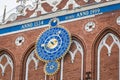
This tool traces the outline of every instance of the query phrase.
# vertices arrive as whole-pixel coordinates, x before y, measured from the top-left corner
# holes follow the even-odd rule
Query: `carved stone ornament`
[[[0,71],[1,69],[0,75],[2,75],[2,77],[6,76],[6,74],[8,74],[10,76],[9,80],[13,80],[13,75],[14,69],[13,71],[14,67],[13,64],[14,66],[12,59],[11,59],[9,55],[8,57],[8,55],[4,53],[4,54],[0,56]],[[5,71],[8,69],[8,65],[11,69],[8,73]],[[2,61],[6,58],[7,61],[3,64],[2,65]],[[0,80],[2,80],[1,77]]]
[[[5,11],[5,21],[3,22],[1,22],[2,19],[0,19],[0,25],[1,24],[5,24],[10,21],[14,21],[19,19],[17,18],[21,16],[23,17],[26,16],[24,17],[29,18],[34,17],[49,13],[54,12],[60,10],[68,10],[70,5],[73,5],[72,8],[73,9],[83,6],[83,4],[79,4],[76,0],[67,0],[66,4],[62,5],[62,1],[65,1],[63,0],[17,0],[17,1],[16,5],[15,3],[13,4],[18,6],[13,6],[15,7],[8,11],[3,10]],[[52,7],[53,8],[48,11],[44,8],[47,7],[42,5],[45,3],[47,3],[47,5]],[[94,0],[94,3],[98,3],[104,1],[102,0]],[[91,1],[92,0],[82,0],[85,2],[87,6],[87,3]],[[58,5],[59,7],[60,5],[64,6],[60,9],[59,9]],[[7,8],[9,6],[9,4],[7,4]],[[111,1],[109,0],[104,0],[107,1]],[[3,18],[3,16],[0,17],[0,18]],[[79,0],[79,1],[83,1],[81,0]],[[5,9],[7,10],[9,9]],[[2,13],[4,13],[3,11]],[[31,15],[30,13],[31,11]],[[29,17],[28,15],[29,13]]]
[[[95,23],[93,22],[88,22],[85,26],[85,30],[88,32],[90,32],[94,30],[95,28]]]
[[[22,45],[24,41],[24,37],[22,36],[20,36],[16,38],[15,42],[16,46],[21,46]]]
[[[52,11],[56,11],[57,9],[56,5],[57,7],[58,3],[59,5],[62,0],[46,0],[46,1],[49,5],[53,7]]]
[[[16,11],[17,9],[18,14],[22,14],[24,9],[25,9],[25,6],[24,5],[20,5],[16,7]]]
[[[115,35],[111,33],[109,33],[105,35],[99,44],[97,54],[98,54],[97,59],[97,80],[100,80],[101,78],[100,73],[101,75],[101,70],[100,65],[101,67],[100,63],[101,65],[101,51],[103,47],[107,47],[106,48],[108,52],[109,53],[106,53],[108,56],[109,57],[113,54],[115,53],[112,53],[112,49],[113,51],[112,47],[113,49],[114,45],[117,45],[118,47],[119,52],[114,54],[119,54],[120,55],[120,41],[118,37]],[[107,43],[106,44],[106,40],[110,37],[112,37],[113,41],[110,45]],[[119,70],[118,71],[119,73],[117,74],[120,74],[120,66],[119,64],[118,67]],[[119,59],[118,64],[120,63],[120,56],[119,56],[118,55]],[[119,78],[120,80],[120,77]]]

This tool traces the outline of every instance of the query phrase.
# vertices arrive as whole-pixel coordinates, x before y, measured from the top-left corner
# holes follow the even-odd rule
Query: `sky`
[[[16,0],[0,0],[0,21],[1,23],[3,12],[4,14],[4,8],[6,4],[6,19],[10,14],[15,13],[16,13],[16,6],[17,6],[21,3],[16,3]],[[30,4],[31,6],[32,4],[32,2],[36,1],[34,0],[28,0],[26,5]]]

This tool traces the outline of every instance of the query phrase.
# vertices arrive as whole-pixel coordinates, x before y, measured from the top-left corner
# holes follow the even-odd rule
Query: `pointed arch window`
[[[115,35],[111,33],[107,33],[109,34],[106,34],[100,42],[98,46],[97,55],[98,55],[97,58],[97,80],[101,80],[101,73],[102,75],[101,68],[101,63],[102,57],[100,56],[104,53],[101,53],[102,49],[105,48],[107,49],[107,53],[106,53],[109,58],[110,56],[111,58],[112,54],[118,55],[118,71],[119,69],[118,73],[115,74],[118,74],[119,80],[120,80],[120,42],[119,38]],[[118,54],[112,53],[112,48],[115,46],[113,45],[117,45],[119,52],[118,50]],[[110,38],[110,36],[112,40],[111,44],[109,44],[107,43],[107,39]],[[109,59],[109,61],[110,61],[110,60]],[[105,62],[105,61],[104,60],[104,62]],[[108,67],[109,67],[109,66],[108,65]]]
[[[40,79],[39,80],[46,80],[46,76],[45,75],[43,75],[44,73],[43,73],[43,69],[40,69],[44,67],[43,62],[40,61],[35,54],[37,54],[35,53],[35,50],[32,51],[28,57],[26,62],[26,64],[25,64],[26,70],[25,70],[25,80],[32,80],[32,78],[30,77],[30,75],[33,76],[34,80]],[[34,76],[36,76],[36,75],[31,73],[31,71],[33,71],[33,73],[36,73],[36,74],[42,74],[42,75],[36,77],[37,79],[34,78]],[[32,75],[31,74],[32,74]]]
[[[81,75],[81,80],[83,80],[83,63],[84,59],[83,61],[84,57],[83,47],[78,41],[74,40],[71,42],[74,43],[76,47],[76,49],[72,52],[73,51],[69,50],[69,55],[70,53],[72,64],[74,60],[78,50],[79,54],[80,52],[81,58],[81,73],[80,77]]]
[[[83,80],[83,76],[84,72],[83,73],[84,69],[83,71],[84,63],[84,52],[83,47],[81,43],[74,39],[72,41],[71,47],[68,52],[68,53],[70,56],[71,64],[74,65],[76,64],[74,64],[75,62],[76,57],[81,63],[78,64],[79,67],[80,65],[80,72],[79,75],[80,73],[80,78],[78,79]],[[61,71],[59,72],[61,72],[60,76],[60,80],[63,80],[64,76],[66,73],[64,73],[65,69],[64,71],[65,66],[64,65],[66,61],[66,58],[65,57],[61,59]],[[78,55],[79,53],[81,57],[77,57]],[[74,46],[74,50],[73,48]],[[72,71],[72,68],[71,69]]]
[[[3,52],[5,51],[1,52],[2,55],[0,55],[0,67],[1,71],[0,75],[1,73],[0,77],[1,75],[0,79],[5,80],[13,80],[13,67],[14,69],[13,65],[13,61],[9,55],[8,56],[7,52]]]

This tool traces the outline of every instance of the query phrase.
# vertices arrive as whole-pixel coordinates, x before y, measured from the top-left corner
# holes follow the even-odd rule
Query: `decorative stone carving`
[[[35,65],[35,67],[34,65],[36,71],[38,69],[38,65],[39,61],[36,57],[35,59],[35,51],[33,50],[29,56],[26,63],[26,71],[25,76],[26,74],[25,79],[26,80],[28,80],[28,75],[29,65],[32,60],[34,61]]]
[[[0,20],[0,24],[6,24],[8,21],[14,21],[18,18],[16,17],[22,16],[26,16],[28,10],[33,11],[33,13],[29,16],[27,18],[35,17],[38,16],[37,13],[40,12],[40,15],[48,13],[57,11],[58,9],[58,7],[57,6],[61,4],[62,1],[65,1],[63,0],[33,0],[33,2],[31,1],[32,4],[28,4],[30,3],[30,0],[17,0],[17,2],[21,2],[21,4],[19,4],[15,9],[11,9],[14,10],[12,12],[14,13],[9,14],[10,15],[6,17],[8,18],[6,18],[4,23],[2,23]],[[62,5],[65,6],[60,10],[65,10],[69,9],[69,5],[73,5],[72,8],[73,9],[81,6],[82,4],[81,5],[79,4],[74,0],[68,0],[66,4]],[[45,6],[42,6],[42,4],[43,4],[46,3],[52,7],[52,10],[48,12],[46,11],[45,10]],[[93,0],[98,3],[103,1],[101,0]],[[91,0],[82,0],[87,3],[88,2]],[[105,1],[109,1],[111,0],[107,0]],[[5,13],[7,14],[9,13]]]
[[[101,41],[98,47],[98,50],[97,54],[98,52],[97,65],[97,80],[100,80],[100,58],[101,60],[100,54],[101,50],[105,45],[106,49],[107,47],[108,53],[109,58],[111,55],[111,51],[114,44],[116,44],[117,45],[119,49],[119,53],[118,54],[120,55],[120,41],[114,34],[110,33],[108,33]],[[106,42],[106,40],[110,37],[112,37],[113,41],[111,44],[112,45],[108,45]],[[119,58],[119,80],[120,78],[120,57]]]
[[[32,3],[32,5],[23,5],[23,4],[17,6],[17,5],[15,9],[13,9],[14,13],[9,14],[9,16],[5,19],[4,23],[1,23],[1,24],[6,24],[8,21],[11,22],[11,21],[15,21],[17,19],[17,17],[19,17],[19,16],[26,16],[27,13],[27,9],[31,11],[33,10],[35,10],[36,7],[37,7],[38,2],[37,1]],[[35,17],[34,15],[33,17]],[[15,11],[17,11],[15,12]],[[16,10],[15,10],[16,9]],[[7,13],[6,13],[7,14]],[[28,18],[29,18],[29,17]]]
[[[90,32],[94,30],[95,28],[95,23],[91,21],[92,22],[88,22],[85,26],[85,30],[88,32]]]
[[[46,0],[46,1],[49,5],[53,7],[52,11],[54,12],[55,11],[59,8],[57,8],[58,3],[59,5],[62,0]]]
[[[62,10],[67,9],[69,9],[69,5],[72,4],[73,5],[73,9],[81,6],[79,5],[74,1],[76,0],[69,0],[65,6]]]
[[[17,0],[16,2],[26,3],[27,0]]]
[[[25,40],[23,36],[20,36],[16,38],[15,42],[16,46],[21,46]]]
[[[16,7],[16,9],[18,13],[18,14],[22,14],[25,8],[25,6],[24,5],[20,5]]]
[[[17,17],[17,15],[18,14],[14,13],[12,14],[7,18],[3,24],[5,24],[9,21],[15,21]]]
[[[95,2],[99,3],[100,2],[102,1],[100,0],[95,0]]]
[[[11,79],[9,80],[13,80],[13,62],[11,58],[6,54],[4,54],[0,56],[0,67],[2,71],[1,73],[3,77],[5,75],[5,71],[7,66],[10,66],[11,68]],[[7,60],[5,64],[3,64],[5,65],[1,64],[1,62],[3,58],[6,58]]]

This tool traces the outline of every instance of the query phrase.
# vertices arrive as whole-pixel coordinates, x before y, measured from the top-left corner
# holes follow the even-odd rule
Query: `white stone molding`
[[[116,22],[119,26],[120,24],[120,16],[118,16],[116,20]]]
[[[16,46],[21,46],[24,42],[25,40],[23,36],[18,36],[15,41]]]
[[[6,54],[4,54],[0,56],[0,67],[2,71],[1,75],[2,74],[3,77],[5,75],[5,71],[7,66],[9,65],[11,68],[11,79],[9,80],[13,80],[13,62],[11,58]],[[4,57],[5,59],[6,57],[7,61],[4,66],[2,63],[1,65],[1,62]]]
[[[88,22],[85,26],[85,30],[88,32],[90,32],[94,30],[95,28],[95,22],[92,21]]]
[[[35,67],[34,65],[36,71],[38,68],[38,66],[39,60],[35,58],[35,51],[33,50],[29,56],[26,62],[26,69],[25,73],[26,71],[25,76],[25,80],[29,80],[28,77],[28,75],[29,65],[31,61],[34,61],[35,65]]]
[[[2,23],[0,19],[0,24],[5,24],[10,21],[10,22],[13,21],[14,21],[18,18],[16,17],[22,16],[26,16],[27,12],[26,13],[27,8],[29,11],[33,11],[33,13],[30,13],[32,14],[28,17],[26,18],[37,17],[37,12],[40,12],[42,17],[43,14],[48,14],[53,12],[54,13],[55,11],[57,15],[57,12],[61,12],[62,15],[67,13],[68,11],[70,12],[73,11],[72,13],[77,10],[74,10],[75,8],[78,9],[79,6],[79,9],[84,8],[84,7],[80,7],[82,6],[80,5],[85,6],[81,4],[82,5],[78,4],[75,0],[68,0],[67,2],[61,10],[58,10],[58,9],[57,5],[61,5],[59,4],[64,0],[34,0],[32,1],[28,0],[24,3],[20,4],[15,4],[19,6],[14,6],[16,7],[10,10],[10,11],[6,13],[5,21],[3,22]],[[47,3],[48,5],[52,6],[52,10],[48,12],[46,11],[45,10],[45,6],[42,6],[43,3]],[[106,6],[111,3],[113,3],[111,2],[115,0],[106,0],[105,6],[106,4]],[[68,8],[69,10],[69,5],[72,4],[73,6],[73,10],[71,10],[69,11]],[[102,3],[103,0],[93,0],[97,3]],[[91,0],[83,0],[85,3],[86,1],[86,3],[90,1]],[[97,5],[95,6],[100,7],[100,5]],[[4,15],[0,16],[0,18],[4,17],[2,16]],[[92,6],[87,6],[89,7],[93,6],[91,5]],[[85,7],[85,8],[87,9],[87,7]],[[116,0],[115,2],[117,2]],[[55,16],[57,16],[56,14]],[[63,12],[65,13],[62,13]]]
[[[49,5],[53,7],[52,10],[53,12],[57,10],[57,8],[58,10],[57,5],[61,3],[62,0],[46,0],[46,1]]]
[[[95,2],[99,3],[100,2],[102,1],[100,0],[95,0]]]
[[[9,21],[15,21],[16,20],[18,16],[24,16],[28,13],[26,11],[27,9],[31,11],[34,10],[35,10],[35,7],[36,9],[38,2],[37,4],[37,0],[35,3],[34,1],[32,5],[19,5],[15,7],[17,8],[13,9],[14,11],[15,12],[11,14],[6,18],[4,23],[1,24],[5,24]],[[36,17],[35,15],[34,17]],[[15,9],[16,9],[16,10],[15,11]]]
[[[119,56],[119,80],[120,80],[120,41],[114,34],[110,33],[109,33],[106,35],[105,36],[101,41],[99,44],[97,54],[98,52],[97,61],[97,80],[100,80],[100,58],[101,60],[100,55],[101,49],[105,46],[107,48],[108,52],[108,56],[111,56],[111,51],[114,44],[116,44],[117,45],[119,49],[119,54],[118,52]],[[108,45],[106,42],[106,40],[109,38],[107,37],[112,37],[113,41],[111,44],[112,45]]]
[[[38,12],[39,10],[41,13],[42,14],[46,14],[47,13],[42,6],[42,4],[46,2],[46,1],[39,0],[38,3],[38,8],[34,11]]]
[[[75,40],[72,40],[72,43],[75,43],[76,47],[76,48],[73,52],[69,50],[69,53],[71,58],[71,62],[74,63],[75,56],[78,51],[79,51],[82,57],[81,62],[81,79],[79,80],[83,80],[83,54],[84,56],[83,48],[80,43]],[[63,76],[65,75],[63,73],[64,69],[64,65],[63,67],[64,63],[64,58],[65,60],[64,56],[61,60],[60,74],[60,80],[63,80]],[[71,46],[72,46],[72,45],[71,44]],[[73,65],[74,65],[74,64],[73,63]]]
[[[75,40],[72,40],[72,44],[73,42],[76,46],[76,49],[72,52],[73,51],[69,50],[69,53],[71,57],[71,62],[74,63],[75,56],[79,50],[81,57],[81,80],[83,80],[83,60],[84,62],[83,58],[84,60],[84,55],[83,48],[81,44]]]
[[[35,53],[36,55],[35,50],[33,50],[30,54],[26,62],[26,66],[25,70],[26,68],[25,75],[25,80],[29,80],[28,77],[29,65],[31,61],[34,61],[35,65],[35,67],[34,65],[36,71],[38,69],[38,65],[40,61],[39,59],[35,57]],[[47,80],[47,75],[43,75],[45,76],[45,79],[43,80]]]
[[[76,0],[69,0],[66,5],[62,10],[68,9],[70,4],[74,5],[73,6],[73,9],[81,6],[79,5],[74,1]]]
[[[9,21],[15,21],[17,18],[17,14],[16,13],[12,13],[5,21],[5,22],[1,24],[5,24]]]
[[[88,2],[91,0],[82,0],[87,3]]]
[[[100,3],[98,2],[102,2],[102,0],[95,0],[95,2]],[[111,0],[105,0],[108,1],[113,1]]]
[[[63,73],[64,69],[63,71],[64,67],[63,65],[64,63],[64,56],[61,60],[60,72],[60,80],[63,80]]]

